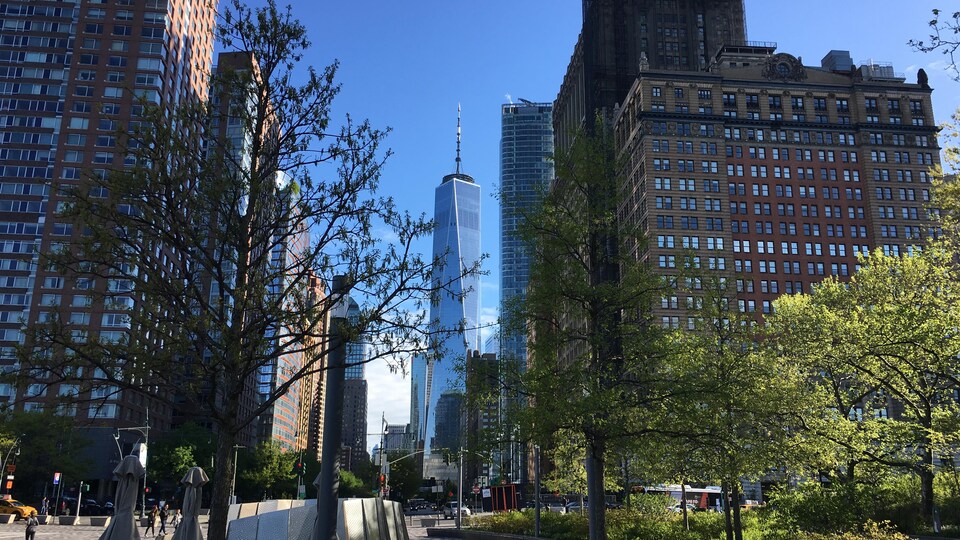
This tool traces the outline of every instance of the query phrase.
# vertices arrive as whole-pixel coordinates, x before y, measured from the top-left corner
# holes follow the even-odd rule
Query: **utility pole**
[[[148,487],[147,480],[147,466],[149,447],[149,432],[150,428],[149,419],[149,406],[145,410],[145,425],[143,426],[121,428],[117,428],[117,432],[115,435],[119,450],[119,431],[134,431],[140,433],[144,438],[144,445],[141,457],[144,470],[144,484],[141,496],[141,516],[146,515],[146,505],[145,498]]]
[[[339,451],[342,441],[342,418],[346,356],[346,344],[343,338],[343,331],[347,321],[348,295],[346,276],[336,276],[333,281],[332,292],[330,299],[337,302],[331,311],[331,344],[327,374],[326,395],[324,401],[324,417],[321,468],[318,482],[317,507],[317,515],[314,534],[315,540],[336,540],[336,524],[338,505],[339,467]]]
[[[244,448],[245,450],[246,446],[236,444],[232,447],[235,451],[234,462],[233,477],[231,487],[230,504],[236,504],[235,494],[236,480],[236,476],[238,460],[238,449]]]
[[[540,448],[538,445],[534,445],[534,471],[535,511],[535,527],[534,536],[539,538],[541,529],[541,503],[540,466]]]
[[[461,445],[459,453],[458,480],[458,498],[456,522],[456,526],[458,530],[461,529],[461,524],[463,512],[463,462],[464,450]]]

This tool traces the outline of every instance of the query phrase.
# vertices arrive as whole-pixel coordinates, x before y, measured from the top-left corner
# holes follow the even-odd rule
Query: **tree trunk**
[[[217,435],[216,460],[216,468],[213,476],[210,515],[207,540],[226,540],[227,534],[227,520],[231,495],[233,491],[234,473],[236,465],[234,457],[236,438],[236,434],[226,430],[221,430]]]
[[[690,529],[689,522],[689,518],[687,509],[686,498],[687,500],[686,492],[685,479],[681,477],[681,509],[683,518],[683,522],[684,530],[689,531]]]
[[[920,478],[921,496],[921,515],[927,524],[932,524],[934,505],[934,470],[932,450],[927,444],[923,451],[923,461],[921,469],[917,472]]]
[[[724,480],[721,486],[722,493],[721,495],[723,504],[723,508],[725,520],[725,526],[726,540],[734,540],[733,531],[730,500],[728,493],[728,483]]]
[[[731,505],[733,513],[733,524],[734,540],[743,540],[743,536],[741,515],[739,482],[735,480],[731,482],[732,491],[731,494]]]
[[[596,439],[587,443],[585,465],[587,480],[589,540],[606,540],[605,513],[604,468],[605,441]]]
[[[630,497],[631,491],[629,471],[629,458],[624,456],[623,461],[623,478],[624,482],[623,495],[623,504],[625,508],[630,508]]]

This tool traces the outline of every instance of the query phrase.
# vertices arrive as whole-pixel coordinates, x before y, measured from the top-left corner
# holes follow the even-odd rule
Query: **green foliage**
[[[215,473],[211,465],[214,449],[212,432],[194,423],[186,423],[176,429],[169,432],[158,438],[155,442],[151,441],[151,480],[165,482],[171,485],[176,485],[190,467],[197,466],[202,466],[209,476]]]
[[[628,506],[631,511],[641,516],[654,519],[663,519],[672,513],[667,509],[677,503],[675,499],[669,495],[665,494],[629,494]]]
[[[909,475],[895,475],[873,485],[855,483],[839,484],[827,488],[815,483],[808,483],[788,492],[778,492],[772,496],[770,520],[784,530],[823,534],[840,534],[857,530],[862,524],[887,522],[901,530],[914,533],[927,532],[928,526],[918,520],[919,514],[918,494],[920,487],[916,477]]]
[[[73,418],[54,414],[50,412],[22,412],[5,411],[0,416],[0,461],[11,452],[15,438],[20,437],[20,456],[10,455],[10,463],[16,463],[16,477],[13,490],[14,498],[21,498],[30,501],[38,501],[43,495],[44,486],[52,481],[53,473],[59,471],[67,481],[72,482],[89,479],[85,476],[91,465],[80,457],[89,443],[86,434],[76,428]]]
[[[920,476],[921,515],[931,518],[934,504],[934,456],[951,455],[960,439],[957,423],[958,405],[953,396],[960,371],[960,341],[955,334],[960,322],[960,290],[952,253],[936,248],[929,248],[910,257],[888,257],[878,250],[861,260],[862,267],[847,284],[833,278],[823,281],[811,295],[783,296],[775,302],[775,314],[768,319],[769,342],[787,362],[806,367],[815,393],[829,397],[817,415],[808,416],[809,433],[833,448],[821,454],[823,467],[847,476],[845,482],[854,479],[855,467],[864,461]],[[895,403],[903,410],[895,416],[886,413]]]
[[[626,510],[613,510],[606,513],[608,538],[612,540],[716,540],[724,535],[724,515],[712,512],[699,512],[690,515],[690,531],[684,530],[680,514],[667,514],[655,517]],[[744,540],[909,540],[888,522],[868,520],[862,524],[854,524],[848,529],[837,532],[818,532],[785,528],[780,521],[773,518],[773,511],[767,509],[759,511],[748,511],[743,514]],[[534,531],[534,517],[531,509],[520,512],[510,512],[470,518],[466,525],[472,528],[502,534],[532,536]],[[581,540],[587,537],[587,519],[579,514],[565,514],[543,513],[541,517],[541,537],[556,540]]]
[[[386,455],[385,459],[392,462],[390,466],[389,483],[391,490],[391,498],[407,499],[420,497],[419,491],[422,481],[422,472],[419,466],[419,460],[416,455],[407,457],[402,457],[408,452],[394,452]]]
[[[340,470],[339,493],[339,497],[343,498],[358,497],[372,497],[371,488],[365,482],[360,479],[352,472],[345,470]]]
[[[292,472],[294,464],[298,457],[297,453],[284,451],[280,445],[273,441],[258,444],[252,456],[252,465],[238,474],[247,482],[266,494],[268,498],[294,498],[296,494],[296,481]]]

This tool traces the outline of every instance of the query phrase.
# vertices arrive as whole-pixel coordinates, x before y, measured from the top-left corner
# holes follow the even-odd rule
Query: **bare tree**
[[[908,44],[915,49],[924,52],[930,52],[939,51],[947,57],[948,66],[947,70],[955,80],[960,81],[960,69],[957,64],[956,55],[960,46],[960,11],[948,12],[938,9],[932,9],[933,19],[929,21],[930,33],[928,40],[909,40]]]
[[[310,45],[304,25],[272,1],[260,9],[235,0],[222,12],[217,37],[227,52],[212,79],[212,101],[202,104],[184,104],[172,109],[146,106],[125,131],[126,158],[123,168],[73,184],[55,185],[58,220],[73,221],[76,235],[44,255],[43,263],[83,289],[94,311],[104,311],[102,323],[82,332],[55,315],[27,326],[19,357],[29,382],[76,384],[78,401],[136,400],[211,423],[218,435],[209,538],[223,540],[235,466],[233,448],[242,432],[278,401],[324,367],[321,359],[335,339],[355,340],[362,331],[374,345],[374,358],[402,359],[422,351],[427,340],[421,333],[426,305],[448,285],[430,280],[436,266],[416,253],[415,242],[431,231],[432,223],[398,210],[391,198],[376,195],[387,152],[380,147],[387,132],[347,118],[340,127],[332,127],[329,108],[341,88],[335,83],[336,63],[318,71],[299,67]],[[333,336],[327,323],[342,298],[326,289],[334,276],[344,276],[347,290],[362,303],[359,319],[341,324],[342,335]],[[204,136],[183,137],[183,125]]]

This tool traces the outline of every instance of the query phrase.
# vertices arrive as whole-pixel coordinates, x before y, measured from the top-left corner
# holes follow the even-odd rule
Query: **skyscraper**
[[[702,71],[706,69],[714,54],[725,44],[740,44],[746,41],[744,0],[583,0],[583,27],[560,92],[555,103],[555,125],[558,148],[566,148],[573,132],[582,125],[591,130],[593,115],[599,109],[611,119],[615,105],[622,103],[643,65],[656,70]]]
[[[71,281],[38,263],[39,255],[82,234],[55,214],[63,195],[58,187],[76,185],[86,174],[105,175],[109,169],[122,167],[126,158],[116,131],[135,122],[144,109],[139,100],[169,108],[180,102],[205,102],[212,62],[215,4],[204,0],[124,0],[110,3],[10,0],[0,7],[4,37],[0,44],[0,84],[3,88],[0,110],[0,241],[3,253],[0,271],[6,299],[0,321],[0,364],[13,363],[13,348],[21,337],[21,324],[53,319],[57,313],[81,335],[97,331],[102,340],[119,336],[127,330],[123,314],[92,305],[87,288],[95,286],[90,280]],[[95,390],[79,397],[93,401],[61,408],[60,413],[100,425],[145,425],[148,408],[150,424],[160,430],[170,428],[172,409],[128,393]],[[21,406],[26,410],[41,410],[59,394],[76,392],[70,385],[57,385],[31,394]],[[0,384],[0,400],[13,398],[16,389]],[[109,480],[111,464],[101,459],[104,471],[93,472]],[[183,137],[192,136],[183,124]],[[116,454],[105,446],[104,455]]]
[[[530,258],[519,235],[519,227],[529,212],[535,211],[541,196],[548,187],[553,175],[553,131],[552,104],[524,102],[519,104],[504,104],[501,109],[500,186],[500,303],[502,307],[508,303],[524,297],[529,278]],[[526,337],[522,329],[502,329],[500,337],[500,359],[506,361],[524,362],[526,357]]]
[[[553,150],[553,106],[549,103],[537,103],[521,100],[521,103],[504,104],[501,108],[500,183],[500,295],[501,317],[504,321],[500,331],[499,361],[512,364],[522,371],[526,365],[526,334],[521,321],[510,320],[510,307],[523,301],[528,283],[531,258],[518,231],[522,222],[536,207],[554,175],[552,156]],[[517,481],[524,483],[526,474],[523,446],[518,442],[512,442],[501,450],[507,474],[512,474]],[[514,396],[503,395],[500,410],[504,411],[519,400]]]
[[[476,272],[469,272],[480,260],[480,188],[468,174],[461,172],[459,116],[458,119],[456,168],[454,173],[445,176],[435,192],[435,223],[433,247],[433,258],[441,264],[435,269],[432,282],[443,290],[432,303],[429,316],[431,328],[437,331],[432,347],[439,353],[437,357],[419,357],[414,359],[412,370],[411,409],[411,428],[424,452],[424,475],[428,476],[427,460],[430,456],[439,453],[437,435],[442,432],[444,441],[450,440],[454,414],[438,415],[438,403],[444,393],[463,391],[462,375],[456,371],[457,365],[464,362],[469,350],[479,350],[479,279]],[[457,440],[463,438],[457,426]]]
[[[343,418],[341,445],[345,448],[349,448],[351,470],[355,471],[357,466],[368,459],[366,448],[367,420],[367,398],[368,391],[367,382],[364,378],[365,362],[369,356],[369,336],[361,336],[358,340],[346,343],[346,360],[347,366],[345,370]],[[348,319],[352,324],[356,324],[360,316],[359,304],[351,297],[347,314]]]

